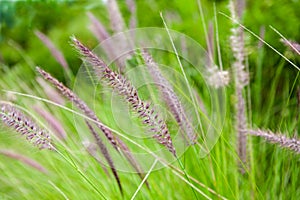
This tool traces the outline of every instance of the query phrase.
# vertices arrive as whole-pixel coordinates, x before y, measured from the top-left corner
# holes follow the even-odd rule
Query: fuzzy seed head
[[[35,146],[39,147],[39,149],[52,149],[52,146],[50,142],[50,136],[48,132],[44,129],[41,128],[36,124],[32,121],[32,119],[27,116],[22,112],[13,106],[9,104],[1,103],[0,106],[1,107],[0,118],[1,119],[3,123],[9,127],[11,127],[16,131],[22,135]]]
[[[99,58],[91,51],[75,38],[72,38],[75,47],[79,52],[82,56],[85,61],[92,65],[99,78],[105,80],[109,86],[110,86],[129,103],[134,111],[139,114],[139,117],[143,120],[144,124],[148,125],[150,130],[155,132],[154,138],[161,144],[167,147],[170,152],[176,157],[175,147],[173,146],[169,131],[162,119],[160,124],[156,116],[154,112],[155,112],[150,106],[150,104],[146,103],[141,100],[135,87],[123,76],[113,71]]]

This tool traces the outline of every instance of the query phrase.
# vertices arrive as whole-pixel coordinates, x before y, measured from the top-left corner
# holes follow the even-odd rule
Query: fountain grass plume
[[[41,40],[50,51],[53,56],[56,60],[64,69],[68,71],[70,70],[66,60],[64,57],[62,52],[56,48],[52,41],[44,34],[41,32],[37,30],[34,31],[34,32],[37,37]]]
[[[59,139],[64,140],[67,138],[67,135],[64,129],[62,124],[60,122],[56,117],[46,110],[39,106],[35,105],[33,108],[41,117],[45,119],[50,127],[50,128],[53,132]]]
[[[250,130],[244,131],[250,135],[255,136],[261,137],[265,139],[268,142],[276,144],[282,147],[293,151],[299,154],[300,154],[300,140],[297,138],[289,138],[282,134],[276,133],[276,134],[270,131],[271,130],[266,131],[258,129],[259,130]]]
[[[115,149],[119,150],[118,147],[115,137],[110,130],[106,128],[98,118],[94,112],[89,108],[87,104],[78,97],[75,93],[65,86],[60,82],[45,71],[38,67],[36,69],[43,78],[51,83],[68,99],[75,104],[75,106],[79,109],[87,116],[97,122],[97,125],[99,129],[103,132],[108,140],[113,146]]]
[[[90,29],[97,38],[99,42],[100,41],[101,42],[109,38],[110,36],[103,24],[90,12],[87,12],[87,14],[90,20],[91,24],[89,27],[90,27]]]
[[[247,127],[246,106],[246,102],[243,96],[243,90],[245,86],[249,83],[249,75],[245,68],[245,55],[244,40],[243,29],[236,24],[239,20],[239,17],[237,13],[236,6],[231,0],[229,6],[229,7],[234,24],[235,27],[231,28],[232,35],[230,37],[230,43],[233,54],[234,60],[232,68],[234,73],[235,89],[236,96],[237,100],[235,117],[236,123],[238,154],[241,162],[241,166],[247,162],[247,136],[244,131]],[[240,172],[244,173],[244,169],[242,167]],[[241,11],[239,11],[239,15],[241,15]]]
[[[120,179],[111,156],[110,155],[105,145],[100,137],[96,131],[93,127],[91,123],[89,123],[86,119],[85,121],[86,123],[95,140],[95,142],[99,148],[102,154],[105,158],[107,161],[108,165],[109,165],[112,172],[117,182],[121,193],[123,194],[123,191]]]
[[[74,37],[71,37],[72,40],[76,49],[78,50],[82,57],[84,61],[88,62],[94,69],[96,74],[100,79],[104,79],[107,83],[110,86],[130,104],[133,111],[137,113],[139,117],[143,120],[143,123],[149,126],[151,132],[154,132],[153,138],[155,138],[159,143],[163,145],[176,157],[176,151],[173,145],[171,137],[168,129],[166,124],[163,119],[162,120],[152,107],[151,109],[150,103],[146,103],[139,97],[138,92],[134,86],[123,76],[113,71],[99,58],[90,50],[86,47]]]
[[[20,110],[14,106],[10,104],[1,102],[0,105],[1,108],[0,113],[0,118],[1,120],[6,126],[11,127],[17,132],[24,136],[25,136],[26,140],[27,140],[35,146],[36,146],[40,149],[53,149],[53,147],[51,143],[50,135],[48,131],[38,126],[30,117],[26,115]]]
[[[5,156],[19,161],[24,164],[29,166],[37,170],[42,173],[47,174],[48,174],[48,172],[46,168],[44,167],[39,163],[31,158],[28,157],[21,154],[15,152],[11,150],[5,149],[0,149],[0,154],[4,155]]]
[[[129,27],[131,29],[135,29],[137,25],[137,19],[136,4],[135,0],[126,0],[126,4],[128,9],[130,12]]]
[[[92,109],[90,109],[88,105],[82,100],[71,90],[65,86],[60,82],[48,73],[38,67],[36,69],[44,79],[50,82],[54,86],[67,98],[72,102],[74,103],[76,107],[82,111],[85,115],[95,121],[95,125],[101,130],[111,144],[119,153],[123,152],[125,157],[134,168],[142,180],[144,177],[140,166],[125,143],[120,139],[117,136],[113,135],[112,131],[103,124]]]
[[[116,33],[119,32],[124,31],[126,28],[126,26],[119,8],[118,4],[116,0],[109,0],[107,3],[107,7],[109,14],[110,21],[112,30]]]
[[[100,165],[107,176],[111,176],[110,175],[107,168],[104,164],[101,157],[98,154],[98,145],[93,142],[91,142],[88,140],[84,140],[82,143],[89,155],[93,157],[99,164]]]
[[[145,50],[146,49],[142,50],[142,56],[144,60],[148,70],[149,71],[151,76],[155,82],[159,90],[160,91],[165,102],[169,108],[174,117],[182,132],[185,133],[189,144],[195,144],[197,140],[197,135],[194,131],[191,123],[187,117],[184,108],[181,103],[173,88],[169,82],[162,74],[158,66],[154,61],[151,55]]]

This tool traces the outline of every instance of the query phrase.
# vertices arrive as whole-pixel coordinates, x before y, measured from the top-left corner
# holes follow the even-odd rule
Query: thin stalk
[[[69,152],[65,152],[68,154],[69,160],[67,157],[54,147],[53,147],[55,152],[56,152],[71,166],[78,172],[83,179],[87,181],[88,185],[89,183],[90,185],[103,199],[108,200],[108,199],[95,185],[79,168],[71,157],[68,153]]]
[[[185,177],[186,177],[186,179],[190,184],[191,182],[191,181],[188,175],[187,174],[185,169],[181,161],[177,156],[176,158],[183,172]],[[193,193],[197,200],[198,200],[198,197],[196,193],[194,188],[192,186],[191,188]],[[208,197],[204,194],[202,194],[206,196],[204,197]]]
[[[158,161],[156,158],[149,170],[148,173],[147,173],[142,181],[133,195],[131,199],[132,200],[134,200],[136,196],[140,190],[141,188],[148,178],[150,174],[154,168]]]

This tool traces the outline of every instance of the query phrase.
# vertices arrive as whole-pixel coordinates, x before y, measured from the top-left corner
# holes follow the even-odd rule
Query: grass
[[[178,45],[174,32],[168,29],[168,19],[163,18],[165,27],[164,34],[174,53],[150,51],[154,61],[172,66],[172,71],[161,66],[161,72],[167,79],[187,110],[187,117],[191,119],[199,138],[197,144],[188,147],[184,145],[186,141],[175,135],[180,128],[179,117],[174,117],[161,97],[158,88],[151,84],[138,88],[139,96],[142,100],[155,102],[164,117],[176,150],[180,147],[187,148],[174,157],[168,150],[173,150],[170,146],[165,147],[154,140],[150,140],[152,133],[145,128],[136,112],[130,112],[130,107],[115,91],[110,89],[102,82],[97,80],[90,65],[85,65],[76,77],[71,71],[63,73],[65,82],[82,99],[96,112],[99,121],[75,107],[75,103],[65,100],[59,105],[53,95],[49,99],[48,89],[36,81],[35,62],[23,47],[13,43],[14,52],[19,52],[22,58],[12,69],[5,63],[1,63],[2,76],[0,82],[0,99],[11,102],[26,110],[38,125],[50,130],[55,151],[41,150],[33,146],[13,130],[1,123],[0,146],[0,199],[211,199],[297,199],[300,195],[300,186],[299,154],[275,144],[269,143],[263,138],[248,136],[247,147],[247,160],[242,162],[237,149],[237,132],[234,117],[234,109],[237,103],[232,76],[229,85],[216,89],[209,88],[204,81],[205,74],[178,55],[182,50]],[[256,45],[245,43],[246,47],[256,48],[245,62],[245,66],[249,68],[250,82],[243,90],[246,106],[247,129],[270,129],[274,132],[280,132],[289,138],[299,136],[299,99],[297,99],[299,55],[281,51],[272,45],[280,40],[283,34],[272,27],[272,31],[282,35],[275,41],[267,42],[268,38],[260,39],[264,44],[258,50]],[[100,123],[126,144],[136,157],[144,172],[140,177],[126,159],[124,152],[120,154],[106,139],[100,132],[100,138],[106,146],[117,170],[123,192],[110,171],[107,157],[103,156],[98,149],[95,153],[96,159],[87,151],[84,142],[93,142],[94,138],[85,123],[85,119],[94,124]],[[232,23],[231,19],[224,23],[224,14],[215,14],[214,18],[219,20],[217,24],[219,36],[216,45],[220,47],[215,56],[221,69],[230,71],[229,66],[235,61],[222,43],[226,34],[228,44],[230,35],[223,31],[222,24]],[[140,68],[144,62],[141,52],[136,51],[126,63],[127,76],[134,85],[151,78],[147,71]],[[33,109],[36,105],[54,116],[62,124],[67,138],[58,138],[49,128],[50,124]],[[213,142],[201,134],[201,130],[211,130],[208,134],[215,134],[220,136],[207,155],[203,154],[205,147],[200,146],[202,141]],[[41,172],[13,156],[9,156],[8,150],[34,160],[47,170],[47,173]],[[246,36],[258,42],[255,34],[243,26]],[[119,62],[110,66],[117,72]],[[198,1],[199,5],[207,6],[207,2]],[[67,53],[77,57],[76,50]],[[245,174],[240,173],[240,168],[244,166]],[[120,2],[122,12],[127,8]],[[46,67],[48,58],[44,61],[42,68]],[[210,114],[216,119],[212,125]],[[137,5],[138,10],[148,5]],[[199,100],[204,105],[204,109],[200,107]],[[200,13],[204,22],[204,14]],[[180,2],[175,5],[183,6]],[[190,7],[183,8],[184,12]],[[141,17],[139,11],[136,16]],[[123,19],[130,19],[128,15]],[[117,113],[120,109],[124,113]],[[223,55],[217,55],[220,51]]]

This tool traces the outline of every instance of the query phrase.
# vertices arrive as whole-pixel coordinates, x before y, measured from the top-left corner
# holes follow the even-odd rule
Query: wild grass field
[[[6,1],[0,0],[0,72],[0,199],[213,199],[299,199],[300,195],[300,144],[299,133],[300,89],[299,85],[300,55],[300,0],[266,1],[207,1],[203,0],[171,1],[106,0],[100,1]]]

